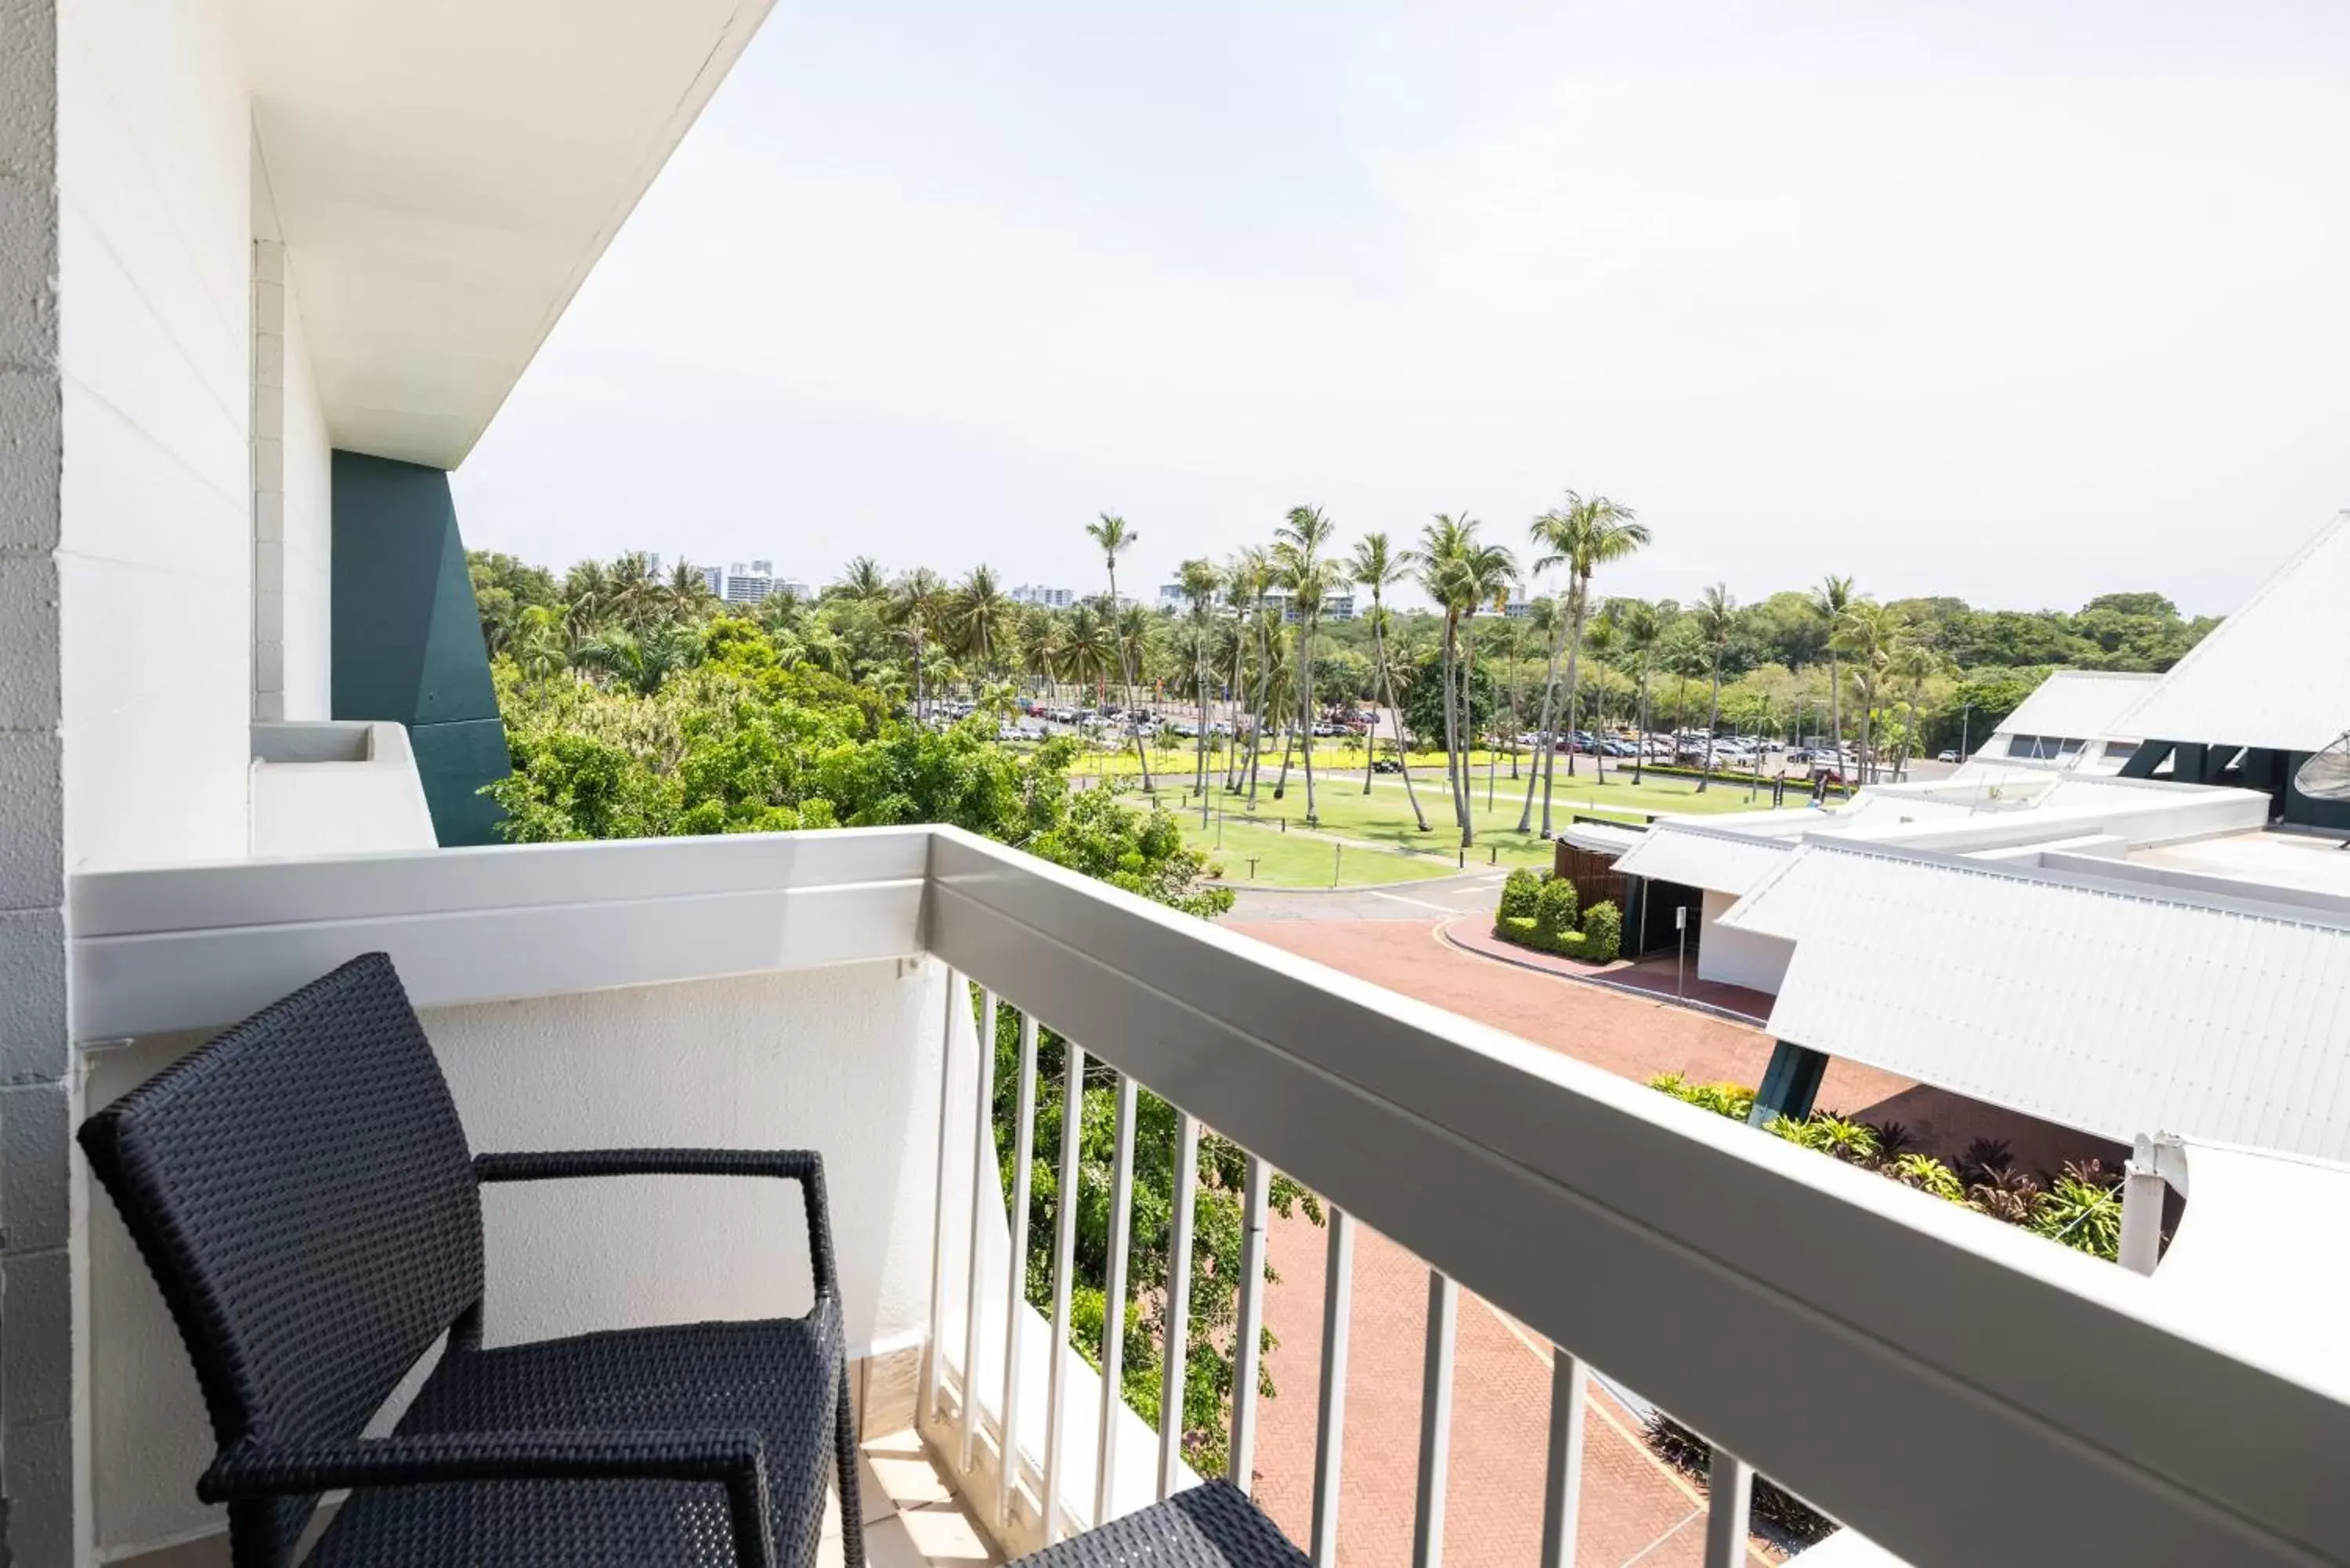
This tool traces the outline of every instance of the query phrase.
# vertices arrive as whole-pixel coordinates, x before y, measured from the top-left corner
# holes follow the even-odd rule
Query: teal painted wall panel
[[[428,467],[338,451],[333,453],[332,660],[334,717],[397,722],[408,726],[439,842],[444,846],[495,843],[499,809],[478,790],[508,772],[508,756],[447,474]]]

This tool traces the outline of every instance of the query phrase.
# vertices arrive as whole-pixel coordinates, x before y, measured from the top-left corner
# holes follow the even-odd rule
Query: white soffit
[[[1745,837],[1687,827],[1671,823],[1659,823],[1616,862],[1619,872],[1740,896],[1785,863],[1794,846],[1792,840]]]
[[[2137,703],[2114,720],[2122,733],[2137,738],[2309,752],[2322,749],[2350,727],[2350,514],[2331,524],[2308,548],[2195,648]]]
[[[2109,881],[1814,843],[1730,914],[1734,925],[1794,939],[1796,949],[1769,1021],[1775,1036],[2123,1142],[2147,1129],[2340,1159],[2350,1147],[2350,924],[2179,892],[2138,891]]]
[[[772,0],[229,0],[276,223],[286,241],[330,438],[335,446],[444,468],[464,458],[578,286],[764,18]]]
[[[2117,718],[2142,701],[2163,678],[2157,674],[2055,670],[1998,725],[2001,733],[2094,739],[2117,735],[2129,739],[2142,738],[2136,733],[2114,729]]]

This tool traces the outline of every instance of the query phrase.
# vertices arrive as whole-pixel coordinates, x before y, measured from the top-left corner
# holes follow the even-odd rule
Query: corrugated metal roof
[[[1642,841],[1618,858],[1616,868],[1620,872],[1740,896],[1787,860],[1795,847],[1792,840],[1760,838],[1719,833],[1669,821],[1653,826]]]
[[[2320,750],[2350,727],[2350,514],[2330,524],[2313,545],[2174,667],[2140,702],[2114,719],[2121,732],[2150,739],[2305,751]]]
[[[2092,739],[2127,733],[2113,729],[2119,716],[2143,701],[2162,676],[2146,673],[2060,670],[2052,671],[2030,695],[1999,724],[1999,733]]]
[[[1811,843],[1727,915],[1732,924],[1795,940],[1795,950],[1769,1022],[1777,1036],[2121,1141],[2148,1129],[2338,1158],[2350,1152],[2350,925],[2318,914],[1903,851]]]

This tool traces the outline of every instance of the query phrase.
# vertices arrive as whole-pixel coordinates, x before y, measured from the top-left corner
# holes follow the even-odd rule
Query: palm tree
[[[1281,607],[1267,601],[1265,591],[1261,590],[1255,620],[1260,649],[1258,663],[1259,686],[1255,711],[1252,721],[1248,810],[1255,810],[1261,770],[1264,725],[1275,713],[1287,713],[1287,695],[1291,689],[1282,644],[1288,632]],[[1280,724],[1284,736],[1292,732],[1291,726],[1284,718]],[[1285,772],[1287,763],[1285,748],[1283,766]]]
[[[1714,751],[1714,735],[1719,727],[1721,668],[1727,644],[1736,623],[1736,603],[1721,583],[1708,587],[1692,612],[1708,655],[1707,664],[1711,684],[1708,735],[1698,793],[1705,793],[1710,786]]]
[[[1950,661],[1921,638],[1908,634],[1906,627],[1890,651],[1887,674],[1905,685],[1907,714],[1904,734],[1895,756],[1894,781],[1900,781],[1919,732],[1918,716],[1927,681],[1944,672]]]
[[[957,654],[975,660],[983,671],[991,674],[999,668],[1014,627],[1018,607],[1000,588],[993,570],[983,563],[972,570],[954,592],[949,610]]]
[[[1583,650],[1604,671],[1619,647],[1615,624],[1602,614],[1590,621],[1584,635]],[[1602,742],[1606,722],[1605,684],[1594,691],[1591,728],[1595,742],[1593,756],[1596,783],[1606,783],[1606,753]]]
[[[1263,552],[1252,546],[1236,554],[1223,576],[1228,605],[1232,611],[1232,679],[1228,687],[1228,707],[1237,704],[1245,708],[1246,666],[1250,649],[1259,641],[1259,629],[1254,623],[1268,582],[1268,569]],[[1228,792],[1236,791],[1243,764],[1240,749],[1241,724],[1238,712],[1234,712],[1233,741],[1226,770],[1225,787]],[[1255,745],[1253,722],[1249,732],[1253,755]]]
[[[1421,543],[1404,557],[1415,566],[1418,583],[1443,613],[1440,666],[1449,783],[1464,849],[1473,845],[1474,832],[1469,795],[1463,734],[1471,715],[1465,706],[1466,681],[1456,691],[1453,673],[1460,667],[1461,625],[1490,596],[1494,585],[1508,580],[1512,566],[1508,551],[1478,542],[1479,524],[1471,518],[1439,514],[1423,530]]]
[[[1081,602],[1059,620],[1055,657],[1055,676],[1083,687],[1102,685],[1118,659],[1110,629],[1094,605]]]
[[[1841,705],[1841,658],[1835,639],[1847,610],[1856,600],[1851,577],[1828,575],[1812,593],[1812,609],[1825,621],[1831,661],[1832,742],[1840,766],[1842,752]]]
[[[1546,595],[1532,601],[1527,620],[1546,649],[1545,673],[1536,733],[1537,753],[1531,764],[1518,831],[1523,834],[1531,830],[1537,782],[1553,751],[1553,706],[1558,685],[1558,666],[1562,651],[1562,639],[1569,619],[1564,607],[1555,598]]]
[[[1472,597],[1471,612],[1462,618],[1461,708],[1465,723],[1474,730],[1473,678],[1475,670],[1474,639],[1476,607],[1492,604],[1498,611],[1505,607],[1517,566],[1508,549],[1496,545],[1473,547],[1464,560],[1464,587]],[[1494,784],[1494,750],[1489,745],[1488,805],[1490,810]],[[1464,791],[1472,789],[1466,752],[1461,762]],[[1472,732],[1469,744],[1472,750],[1476,740]]]
[[[1139,532],[1131,528],[1121,516],[1106,512],[1099,514],[1097,520],[1086,525],[1086,531],[1103,553],[1107,576],[1110,616],[1117,616],[1118,606],[1115,574],[1118,555],[1139,543]],[[1123,703],[1128,709],[1128,724],[1139,765],[1142,786],[1147,794],[1154,789],[1139,727],[1131,716],[1133,671],[1123,639],[1118,644],[1120,680],[1127,689]]]
[[[1529,538],[1540,552],[1533,566],[1536,575],[1562,565],[1568,569],[1566,727],[1574,729],[1579,680],[1579,653],[1588,618],[1590,585],[1597,567],[1627,557],[1649,542],[1651,534],[1632,510],[1600,495],[1586,497],[1569,490],[1564,507],[1546,512],[1530,524]],[[1542,836],[1548,839],[1552,831],[1551,800],[1555,746],[1544,747]],[[1572,777],[1575,766],[1572,751],[1568,766]]]
[[[889,580],[873,557],[858,555],[846,565],[842,580],[834,588],[841,597],[868,602],[878,602],[887,597],[891,590]]]
[[[1195,738],[1195,794],[1201,797],[1204,826],[1207,749],[1210,729],[1208,671],[1209,638],[1214,601],[1222,581],[1213,563],[1201,557],[1182,562],[1178,576],[1190,611],[1194,683],[1199,712],[1198,732]]]
[[[1873,716],[1884,676],[1905,625],[1898,613],[1866,598],[1854,600],[1844,612],[1830,647],[1855,662],[1862,702],[1859,742],[1859,772],[1861,784],[1874,782]]]
[[[1635,753],[1635,785],[1641,784],[1649,724],[1648,680],[1662,636],[1662,623],[1654,606],[1641,599],[1611,600],[1606,612],[1613,621],[1619,645],[1637,670],[1637,725],[1640,739]]]
[[[1317,708],[1314,679],[1315,645],[1324,602],[1338,577],[1322,554],[1335,531],[1335,525],[1317,507],[1294,506],[1275,531],[1274,560],[1284,584],[1290,591],[1292,610],[1298,618],[1299,711],[1306,789],[1305,824],[1310,826],[1317,823],[1312,726]]]
[[[884,611],[887,623],[899,628],[911,643],[913,711],[917,723],[927,717],[927,691],[925,681],[925,643],[946,604],[944,583],[929,568],[920,568],[900,577],[892,587]]]
[[[1430,830],[1412,784],[1403,730],[1402,711],[1394,688],[1393,670],[1387,654],[1388,613],[1383,603],[1384,591],[1405,576],[1404,565],[1392,555],[1389,537],[1383,530],[1368,534],[1357,544],[1350,563],[1353,582],[1369,590],[1373,655],[1373,691],[1387,711],[1396,730],[1397,756],[1408,799],[1420,832]],[[1367,752],[1364,793],[1368,795],[1373,790],[1377,736],[1375,723]]]
[[[533,605],[521,608],[508,645],[509,653],[526,678],[546,679],[565,668],[568,660],[560,609],[552,607]]]

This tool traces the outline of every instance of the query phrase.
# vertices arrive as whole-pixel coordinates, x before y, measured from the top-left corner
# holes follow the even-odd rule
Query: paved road
[[[1226,922],[1410,920],[1431,922],[1445,917],[1492,909],[1507,870],[1488,868],[1461,875],[1384,887],[1318,890],[1235,888],[1236,901]]]

